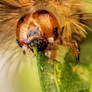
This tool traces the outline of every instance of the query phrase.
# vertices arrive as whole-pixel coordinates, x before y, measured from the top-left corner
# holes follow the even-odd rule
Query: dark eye
[[[58,27],[55,27],[53,31],[56,38],[58,37]]]

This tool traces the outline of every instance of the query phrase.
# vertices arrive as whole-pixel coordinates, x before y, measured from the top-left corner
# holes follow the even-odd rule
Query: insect
[[[81,35],[82,36],[86,37],[84,36],[88,33],[86,32],[87,24],[87,20],[81,19],[86,15],[88,14],[83,14],[81,9],[75,9],[76,13],[74,14],[72,14],[70,10],[69,12],[68,10],[69,14],[67,17],[67,13],[66,13],[60,16],[63,18],[64,22],[61,26],[60,28],[60,25],[56,17],[51,13],[47,10],[40,10],[40,9],[32,13],[24,15],[18,22],[17,27],[16,35],[17,39],[17,42],[22,49],[23,47],[23,52],[26,53],[26,49],[29,48],[33,51],[33,48],[36,47],[38,52],[41,51],[42,51],[46,52],[46,50],[50,48],[54,43],[57,39],[61,41],[64,46],[67,46],[72,48],[74,53],[76,57],[76,61],[78,62],[80,58],[80,48],[79,44],[81,39]],[[47,54],[50,58],[52,53],[51,54],[50,50],[49,49],[49,53],[47,52]]]
[[[17,35],[17,41],[20,47],[21,47],[25,50],[26,46],[26,44],[28,48],[29,47],[33,52],[33,47],[37,47],[37,51],[44,51],[48,46],[48,44],[51,44],[51,46],[58,37],[60,33],[60,28],[57,20],[52,14],[45,10],[39,10],[39,11],[32,13],[34,14],[29,14],[21,19],[19,20],[16,33]],[[27,51],[25,51],[23,51],[25,52]]]
[[[92,29],[88,26],[92,24],[92,14],[90,13],[88,13],[83,9],[81,1],[82,2],[88,3],[86,1],[80,0],[36,0],[0,0],[0,53],[1,57],[6,57],[4,58],[0,58],[0,62],[1,61],[5,63],[9,61],[14,61],[18,64],[20,60],[21,61],[25,53],[26,54],[30,49],[30,53],[34,51],[34,47],[36,47],[38,52],[41,51],[43,51],[47,53],[47,57],[48,55],[50,57],[52,53],[51,52],[57,43],[57,41],[59,41],[58,44],[63,46],[72,48],[73,52],[76,57],[76,61],[78,62],[80,57],[80,43],[82,39],[86,37],[87,33],[86,29],[89,30],[91,30]],[[30,58],[26,55],[25,54],[26,58]],[[23,50],[24,54],[20,52],[22,52]],[[22,49],[18,48],[21,47]],[[20,58],[15,58],[18,57]]]

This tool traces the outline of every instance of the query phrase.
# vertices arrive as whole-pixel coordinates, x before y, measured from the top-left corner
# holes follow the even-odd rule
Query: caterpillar
[[[37,49],[37,51],[44,51],[48,57],[51,57],[51,54],[53,54],[53,53],[49,53],[54,47],[55,42],[59,41],[59,45],[61,45],[72,48],[73,52],[76,57],[76,61],[78,62],[80,57],[80,43],[82,39],[86,37],[87,33],[86,29],[87,30],[91,30],[92,29],[88,26],[92,24],[92,15],[91,13],[87,13],[83,7],[82,8],[81,2],[85,2],[86,4],[86,1],[82,0],[0,0],[0,64],[1,62],[0,67],[4,66],[6,64],[10,64],[14,63],[14,67],[15,65],[16,69],[20,62],[24,61],[23,57],[27,59],[35,55],[33,53],[33,48],[36,47]],[[23,51],[24,53],[24,54],[22,53]]]

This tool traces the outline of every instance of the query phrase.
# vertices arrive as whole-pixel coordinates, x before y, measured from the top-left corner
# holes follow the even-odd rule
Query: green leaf
[[[41,83],[40,81],[42,88],[42,92],[84,92],[89,91],[89,85],[88,81],[81,78],[77,73],[78,72],[73,71],[73,67],[77,67],[73,64],[72,64],[73,62],[72,61],[71,54],[70,56],[68,52],[68,54],[65,58],[65,61],[64,62],[60,62],[55,60],[48,59],[46,56],[45,57],[43,53],[39,53],[38,57],[37,58],[38,67],[40,79]]]
[[[81,51],[80,62],[77,66],[76,63],[75,58],[70,50],[69,51],[64,47],[61,46],[59,50],[58,49],[59,53],[57,56],[56,60],[53,60],[48,58],[43,54],[45,53],[40,52],[37,57],[37,62],[39,74],[41,86],[42,88],[42,92],[92,92],[92,33],[88,33],[90,34],[88,36],[86,40],[85,38],[81,45]]]

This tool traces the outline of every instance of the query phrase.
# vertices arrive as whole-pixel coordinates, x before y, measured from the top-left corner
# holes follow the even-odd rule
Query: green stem
[[[39,56],[43,53],[39,53],[37,56],[37,65],[39,78],[42,91],[43,92],[45,92],[45,89],[43,83],[42,78],[41,74],[42,76],[41,71],[42,71],[41,66],[40,60],[41,56]]]

